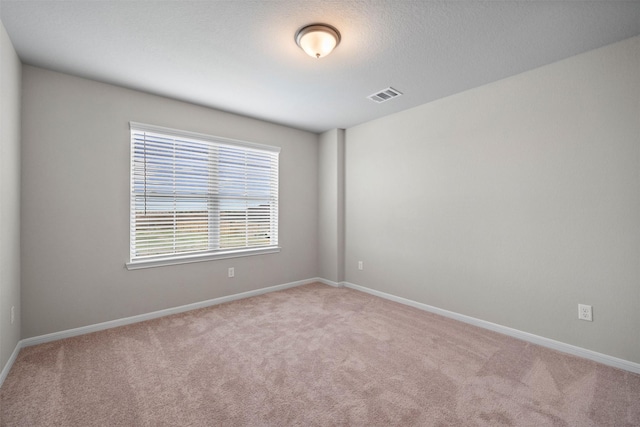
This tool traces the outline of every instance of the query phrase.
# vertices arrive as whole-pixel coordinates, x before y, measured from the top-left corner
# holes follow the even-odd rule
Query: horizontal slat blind
[[[278,245],[278,171],[279,149],[249,143],[131,123],[131,262],[237,250],[274,247]]]

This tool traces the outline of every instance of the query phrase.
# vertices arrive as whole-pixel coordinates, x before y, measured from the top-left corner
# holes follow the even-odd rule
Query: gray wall
[[[23,338],[64,330],[317,276],[317,220],[318,204],[317,181],[317,135],[239,116],[29,66],[23,66],[23,111],[22,280]],[[132,271],[124,269],[129,255],[129,120],[271,145],[280,146],[280,203],[279,234],[281,253]],[[227,267],[235,267],[235,278],[227,278]]]
[[[318,244],[319,267],[320,277],[338,283],[344,281],[344,169],[345,131],[341,129],[334,129],[320,135],[318,147],[318,183],[319,193]]]
[[[640,364],[640,171],[640,36],[491,84],[346,130],[346,281],[366,287],[632,361]],[[593,323],[577,320],[577,303],[593,304]],[[365,271],[357,271],[357,260],[364,260]]]
[[[0,370],[3,369],[20,339],[20,144],[20,113],[21,65],[3,25],[0,21]],[[15,306],[15,322],[11,324],[10,309]]]

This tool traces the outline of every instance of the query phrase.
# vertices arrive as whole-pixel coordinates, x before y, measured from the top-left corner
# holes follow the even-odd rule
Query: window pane
[[[199,253],[213,253],[231,250],[277,246],[278,170],[278,150],[271,147],[264,150],[255,148],[253,144],[239,142],[235,144],[213,137],[195,138],[192,133],[169,130],[164,135],[158,127],[131,124],[131,261],[159,257]]]

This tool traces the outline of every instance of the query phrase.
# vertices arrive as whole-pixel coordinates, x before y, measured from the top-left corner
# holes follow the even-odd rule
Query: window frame
[[[130,150],[129,169],[130,178],[129,185],[129,260],[125,265],[128,270],[181,264],[249,256],[278,253],[281,249],[278,243],[279,226],[279,159],[280,147],[226,138],[193,132],[140,123],[131,121],[129,125],[129,146]],[[134,182],[135,157],[134,150],[134,132],[147,132],[170,137],[189,139],[218,146],[232,147],[232,149],[241,149],[256,150],[276,155],[275,165],[277,169],[275,176],[270,182],[276,186],[275,203],[275,228],[276,244],[266,246],[225,249],[209,249],[205,251],[135,257],[133,252],[134,244],[134,232],[136,209],[134,199],[135,195]],[[208,203],[213,203],[217,199],[223,199],[225,196],[209,197]],[[212,212],[209,211],[207,224],[212,224]],[[269,224],[272,229],[274,223],[271,211]],[[219,228],[215,230],[209,230],[209,234],[219,232]],[[220,218],[215,222],[220,223]],[[251,199],[247,196],[246,201]]]

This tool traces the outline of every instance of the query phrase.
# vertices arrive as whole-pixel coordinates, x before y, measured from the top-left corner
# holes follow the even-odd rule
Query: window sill
[[[280,253],[280,247],[270,247],[266,248],[235,250],[222,252],[202,254],[192,255],[177,256],[158,258],[129,262],[125,264],[127,270],[133,270],[149,268],[183,264],[216,260],[267,254],[276,253]]]

